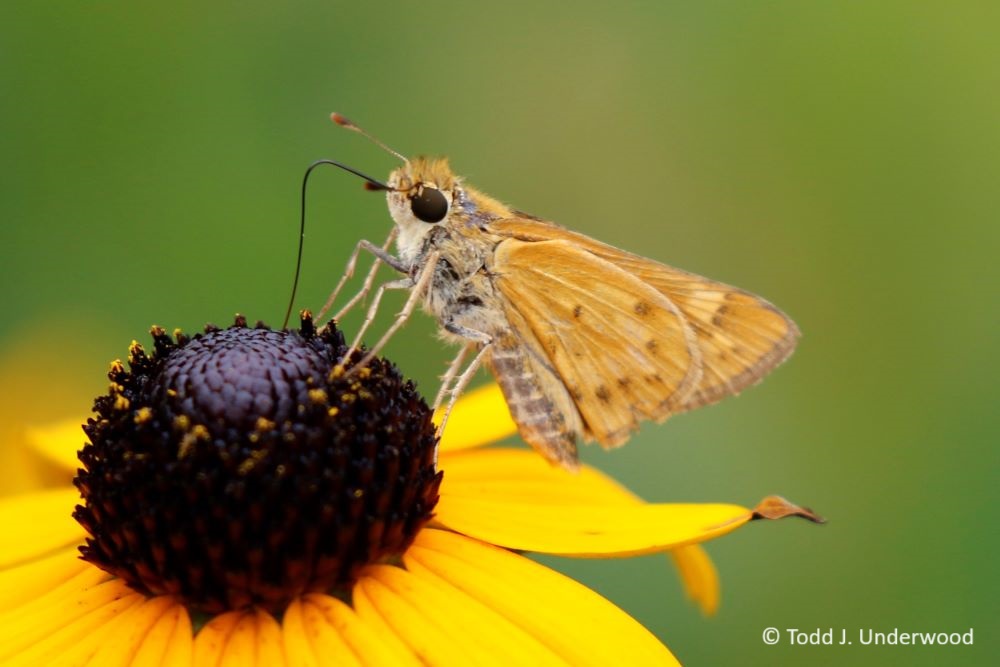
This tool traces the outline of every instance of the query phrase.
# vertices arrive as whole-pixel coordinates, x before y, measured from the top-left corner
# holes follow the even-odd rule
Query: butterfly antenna
[[[287,327],[294,304],[301,271],[305,232],[307,192],[307,186],[310,176],[315,169],[322,165],[329,165],[337,167],[353,174],[365,180],[365,187],[370,190],[392,190],[390,186],[364,174],[353,168],[336,161],[327,159],[321,159],[311,164],[306,170],[302,182],[300,208],[300,225],[296,265],[291,294],[282,328]]]
[[[335,112],[331,114],[331,120],[335,123],[340,126],[358,133],[365,137],[379,147],[385,151],[396,157],[406,164],[409,164],[409,160],[398,152],[390,148],[385,144],[367,132],[345,117]]]

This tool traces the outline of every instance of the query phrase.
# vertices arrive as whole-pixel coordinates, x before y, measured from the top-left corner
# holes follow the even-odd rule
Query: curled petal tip
[[[780,496],[774,495],[765,498],[754,508],[752,519],[757,520],[761,519],[774,520],[782,519],[793,516],[801,517],[815,523],[821,524],[826,523],[825,519],[809,508],[797,505]]]

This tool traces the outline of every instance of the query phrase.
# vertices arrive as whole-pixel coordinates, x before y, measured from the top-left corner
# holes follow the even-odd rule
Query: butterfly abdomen
[[[565,392],[565,388],[554,380],[546,381],[550,372],[542,368],[526,346],[514,336],[508,333],[496,337],[490,351],[488,363],[503,393],[512,417],[518,426],[521,437],[552,462],[574,469],[577,464],[576,429],[568,423],[564,411],[567,407],[556,405],[570,400],[568,396],[552,395],[553,390]]]

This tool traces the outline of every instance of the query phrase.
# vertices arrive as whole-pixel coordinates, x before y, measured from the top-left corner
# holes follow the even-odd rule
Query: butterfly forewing
[[[495,250],[492,271],[507,308],[516,312],[509,322],[524,321],[540,344],[544,355],[570,393],[583,420],[584,435],[610,447],[623,444],[640,419],[661,420],[680,410],[701,379],[701,362],[694,332],[686,325],[684,316],[666,296],[630,273],[566,240],[528,241],[509,239],[500,243]]]
[[[794,349],[799,332],[793,321],[768,302],[745,291],[626,252],[547,222],[521,218],[494,221],[489,228],[499,235],[535,242],[562,239],[613,264],[661,293],[680,309],[690,329],[695,333],[702,364],[702,374],[696,388],[676,411],[688,410],[711,403],[738,392],[756,382],[788,357]]]

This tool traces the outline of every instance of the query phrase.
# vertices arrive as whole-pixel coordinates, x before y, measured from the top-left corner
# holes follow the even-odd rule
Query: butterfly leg
[[[466,345],[461,354],[464,358],[464,350],[469,349],[473,343],[480,345],[480,350],[457,379],[449,392],[449,402],[442,416],[436,433],[439,438],[443,433],[451,412],[458,398],[465,389],[481,365],[485,356],[491,348],[493,341],[493,337],[486,333],[449,322],[443,326],[449,332],[470,340],[472,342]],[[457,367],[457,363],[452,364]]]
[[[349,375],[363,368],[376,356],[392,337],[406,322],[412,313],[429,284],[437,265],[439,253],[435,251],[428,256],[426,261],[420,268],[415,277],[409,277],[382,284],[377,291],[365,319],[360,328],[345,357],[347,360],[359,348],[363,335],[374,319],[381,299],[387,289],[410,289],[410,295],[393,323],[357,364],[353,365],[347,375]]]
[[[449,386],[455,378],[466,356],[471,349],[473,344],[471,342],[462,346],[458,353],[450,364],[445,374],[440,379],[440,386],[435,398],[432,408],[432,411],[436,412],[443,400]]]
[[[357,243],[350,257],[343,273],[338,283],[317,315],[316,320],[321,320],[332,306],[347,281],[353,276],[361,251],[366,250],[374,255],[374,260],[367,274],[361,289],[334,315],[333,320],[338,321],[359,301],[371,291],[379,267],[385,263],[397,269],[402,264],[399,260],[388,253],[388,248],[394,240],[397,233],[397,229],[394,225],[389,235],[381,247],[376,246],[367,240],[362,240]]]

